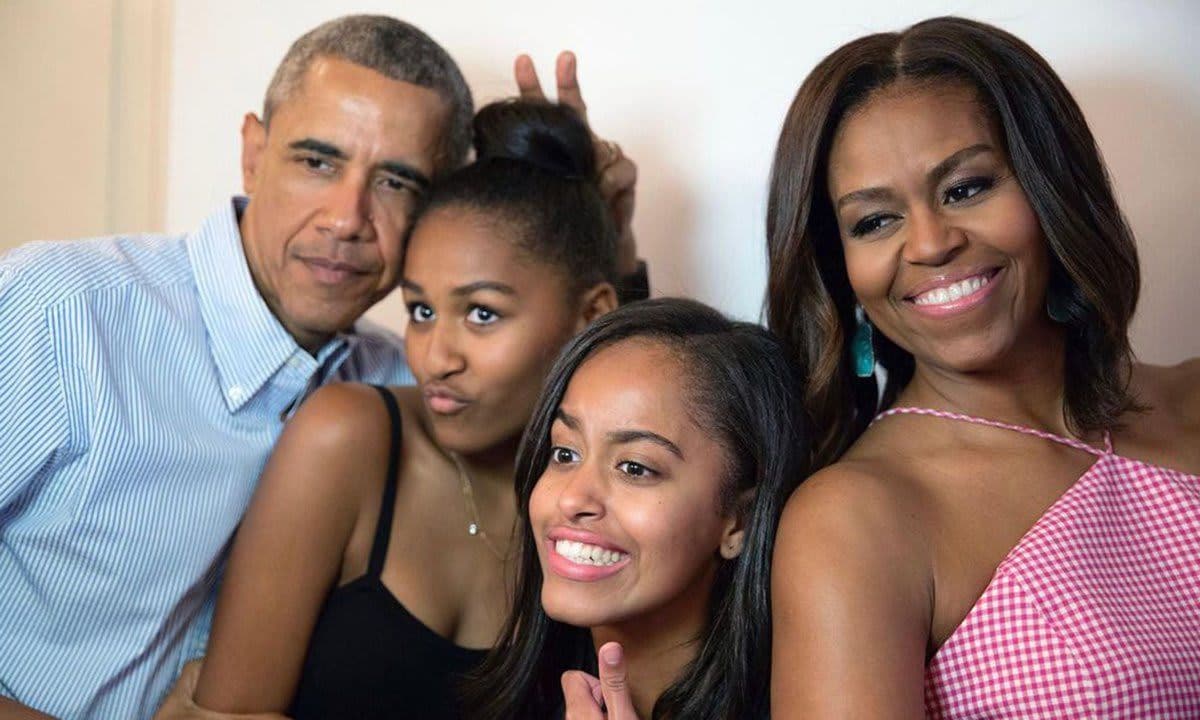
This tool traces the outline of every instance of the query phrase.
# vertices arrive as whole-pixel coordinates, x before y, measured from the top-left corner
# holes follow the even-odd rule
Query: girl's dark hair
[[[922,22],[900,33],[872,34],[844,45],[825,58],[802,83],[784,122],[772,167],[767,218],[769,273],[766,305],[769,323],[801,362],[807,381],[806,404],[817,434],[814,450],[817,468],[834,461],[861,433],[881,407],[889,406],[913,374],[913,358],[880,333],[875,333],[876,355],[888,374],[881,392],[873,378],[857,379],[850,356],[856,300],[848,281],[836,220],[827,189],[828,162],[833,136],[844,117],[878,90],[902,80],[963,82],[972,88],[1001,131],[1012,168],[1038,218],[1051,252],[1051,277],[1046,299],[1065,311],[1065,420],[1076,433],[1117,427],[1118,416],[1135,405],[1128,389],[1132,355],[1127,333],[1139,292],[1139,267],[1133,236],[1116,202],[1095,141],[1076,102],[1047,62],[1020,39],[991,25],[944,16]]]
[[[542,572],[528,518],[529,497],[550,460],[550,429],[573,374],[596,351],[633,338],[662,344],[679,358],[694,419],[718,441],[727,454],[729,468],[721,499],[725,510],[744,512],[748,522],[743,549],[738,558],[722,562],[713,586],[707,627],[698,641],[698,655],[656,702],[653,719],[723,720],[767,717],[771,650],[770,599],[770,562],[778,519],[788,495],[806,472],[806,434],[799,401],[801,392],[797,372],[777,338],[758,325],[731,321],[702,303],[681,299],[655,299],[628,305],[602,317],[566,347],[550,374],[519,451],[516,475],[519,513],[519,571],[512,610],[500,639],[467,688],[467,705],[473,718],[560,718],[564,709],[560,678],[569,669],[597,670],[590,630],[549,619],[541,605]],[[735,505],[742,492],[755,487],[753,502],[740,509]]]
[[[475,161],[438,183],[422,212],[427,213],[440,207],[455,206],[484,212],[518,233],[520,247],[533,257],[564,270],[570,289],[576,290],[616,279],[616,229],[598,187],[594,148],[587,125],[569,106],[524,100],[507,100],[486,105],[474,117]]]

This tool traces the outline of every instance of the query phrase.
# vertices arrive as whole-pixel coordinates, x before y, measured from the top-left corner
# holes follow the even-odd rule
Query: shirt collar
[[[352,344],[350,336],[340,333],[319,351],[315,360],[299,346],[271,311],[254,284],[243,249],[238,220],[248,201],[245,197],[236,197],[207,218],[198,230],[187,237],[186,243],[198,291],[201,311],[208,333],[210,349],[215,361],[227,407],[235,413],[268,382],[283,365],[293,358],[314,370],[329,360],[335,366],[344,361]]]

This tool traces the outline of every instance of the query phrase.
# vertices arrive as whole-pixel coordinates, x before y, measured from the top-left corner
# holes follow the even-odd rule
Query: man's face
[[[426,191],[434,171],[438,146],[448,118],[448,105],[432,90],[394,79],[347,61],[329,57],[315,59],[297,89],[274,109],[268,129],[254,115],[248,115],[243,126],[243,180],[250,202],[241,221],[243,245],[257,289],[282,324],[302,347],[314,353],[332,335],[351,326],[360,315],[395,286],[403,254],[403,244],[419,196]]]

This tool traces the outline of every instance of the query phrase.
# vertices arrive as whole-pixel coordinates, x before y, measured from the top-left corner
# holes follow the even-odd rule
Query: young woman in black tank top
[[[476,161],[436,186],[409,240],[401,285],[411,317],[404,342],[418,388],[380,388],[347,384],[323,388],[307,401],[285,429],[232,549],[208,651],[194,694],[196,706],[223,712],[286,712],[294,718],[458,718],[458,684],[498,637],[508,609],[514,562],[510,548],[516,514],[512,475],[517,446],[546,374],[562,346],[593,319],[616,307],[616,232],[609,207],[597,186],[599,161],[620,159],[619,153],[603,148],[597,153],[583,119],[565,106],[517,100],[483,108],[475,118]]]

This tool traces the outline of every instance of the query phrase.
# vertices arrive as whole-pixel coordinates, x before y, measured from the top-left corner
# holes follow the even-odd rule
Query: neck
[[[1060,327],[1051,325],[1008,353],[991,368],[963,373],[919,361],[915,365],[913,379],[900,395],[896,404],[932,407],[974,416],[1044,429],[1062,435],[1069,435],[1064,412],[1064,384],[1065,338]]]
[[[650,718],[655,704],[664,692],[681,677],[685,667],[697,656],[708,620],[709,598],[715,574],[715,566],[707,571],[703,582],[694,584],[673,601],[651,612],[618,624],[592,628],[592,637],[595,651],[608,642],[619,642],[623,648],[630,694],[639,717]]]

